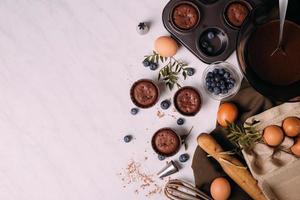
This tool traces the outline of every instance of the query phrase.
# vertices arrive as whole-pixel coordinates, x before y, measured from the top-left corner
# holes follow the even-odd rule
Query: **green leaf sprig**
[[[242,150],[242,149],[248,152],[250,152],[257,143],[261,143],[263,141],[261,133],[258,132],[255,127],[251,126],[245,127],[243,125],[239,125],[234,123],[231,123],[226,129],[228,133],[227,138],[234,144]]]
[[[145,60],[147,60],[150,62],[159,63],[159,61],[162,63],[167,63],[165,66],[160,69],[158,76],[158,80],[162,80],[169,89],[170,90],[174,89],[175,84],[177,87],[181,87],[181,86],[178,82],[180,78],[180,75],[182,75],[184,79],[184,81],[187,77],[187,72],[189,68],[188,68],[186,63],[179,61],[173,57],[165,57],[161,56],[154,51],[152,55],[145,56]]]
[[[168,59],[168,57],[164,57],[159,55],[159,54],[154,51],[153,50],[153,54],[151,55],[143,56],[146,58],[143,60],[148,60],[149,62],[153,62],[158,64],[159,60],[160,61],[163,63],[167,61]]]

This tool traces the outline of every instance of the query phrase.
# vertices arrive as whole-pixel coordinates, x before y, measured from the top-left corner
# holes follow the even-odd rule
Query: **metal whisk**
[[[172,180],[168,181],[164,189],[164,192],[167,197],[171,200],[213,200],[212,198],[207,195],[203,192],[198,189],[191,184],[181,180],[175,179],[176,180]]]

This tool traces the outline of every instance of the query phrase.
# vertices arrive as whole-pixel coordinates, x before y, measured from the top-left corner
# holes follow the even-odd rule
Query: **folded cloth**
[[[230,200],[246,200],[251,199],[243,190],[228,177],[222,169],[220,165],[211,157],[207,157],[207,153],[205,152],[198,146],[194,154],[193,158],[192,167],[194,174],[195,181],[195,185],[200,189],[209,194],[210,186],[211,182],[216,178],[222,176],[226,177],[230,181],[232,188]],[[260,94],[251,87],[247,81],[243,80],[242,85],[238,93],[228,101],[234,103],[238,108],[240,114],[238,117],[238,122],[243,123],[248,118],[252,116],[262,112],[274,106],[276,104]],[[232,145],[226,137],[223,129],[217,124],[216,128],[210,133],[222,147],[225,150],[230,150],[234,147]]]

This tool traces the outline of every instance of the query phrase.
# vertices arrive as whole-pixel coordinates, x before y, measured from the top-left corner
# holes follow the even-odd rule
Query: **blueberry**
[[[179,157],[179,161],[182,162],[187,162],[185,161],[189,160],[189,156],[186,152],[185,154],[181,154]]]
[[[212,82],[211,85],[211,87],[215,87],[216,85],[216,83]]]
[[[226,89],[222,89],[222,94],[227,94],[228,92],[228,90]]]
[[[208,72],[207,77],[212,78],[213,77],[213,73],[212,72]]]
[[[231,89],[235,86],[231,83],[229,84],[228,85],[228,89]]]
[[[220,82],[221,85],[224,85],[225,83],[224,79],[223,81],[222,79]]]
[[[206,81],[206,84],[208,87],[211,86],[212,82],[210,81]]]
[[[220,70],[219,68],[219,73],[220,75],[224,75],[225,71],[222,67]]]
[[[202,47],[206,49],[208,47],[208,43],[206,41],[202,41],[201,44]]]
[[[132,139],[132,136],[131,135],[128,135],[124,136],[124,141],[125,143],[129,143]]]
[[[221,85],[220,88],[222,90],[224,90],[226,88],[225,85]]]
[[[145,67],[149,67],[150,65],[150,61],[146,60],[145,61],[144,59],[143,64]]]
[[[215,36],[216,35],[212,32],[208,32],[207,35],[208,39],[213,39]]]
[[[208,87],[208,91],[212,93],[213,91],[213,87]]]
[[[224,78],[229,78],[230,77],[230,73],[226,72],[224,74]]]
[[[158,159],[161,161],[165,159],[166,157],[162,155],[159,155],[158,153]]]
[[[150,69],[154,71],[155,70],[158,68],[158,64],[156,63],[151,63],[150,65]]]
[[[132,115],[136,115],[138,112],[139,111],[138,108],[132,108],[130,112],[131,112]]]
[[[178,118],[177,121],[178,126],[179,125],[183,125],[184,123],[184,119],[182,118]]]
[[[168,100],[165,100],[161,102],[161,108],[165,110],[169,108],[171,104],[172,103]]]
[[[222,79],[221,78],[219,75],[215,75],[214,81],[215,80],[217,82],[218,82]]]
[[[213,53],[213,47],[209,46],[207,48],[207,52],[209,53]]]
[[[212,73],[215,75],[216,74],[218,74],[219,70],[218,69],[214,69]]]
[[[220,88],[219,87],[215,87],[214,86],[213,91],[215,95],[219,95],[221,92]]]
[[[194,68],[187,68],[187,75],[189,76],[193,76],[195,72]]]
[[[235,84],[235,79],[231,78],[229,79],[230,83]]]

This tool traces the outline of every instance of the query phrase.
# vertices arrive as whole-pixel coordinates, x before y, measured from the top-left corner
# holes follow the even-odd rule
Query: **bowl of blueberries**
[[[241,77],[237,68],[236,68],[231,64],[226,62],[222,62],[218,61],[211,64],[205,69],[203,73],[202,80],[203,87],[206,93],[211,97],[216,100],[223,100],[233,96],[237,93],[240,87],[241,83]]]

